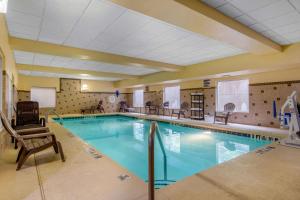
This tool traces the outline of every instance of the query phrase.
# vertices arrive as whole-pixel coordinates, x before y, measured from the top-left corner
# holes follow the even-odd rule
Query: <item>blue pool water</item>
[[[269,141],[252,139],[247,137],[233,135],[202,129],[192,128],[169,124],[169,123],[160,122],[158,123],[162,139],[167,155],[167,179],[176,181],[212,167],[270,143]],[[73,119],[69,118],[63,120],[63,126],[92,146],[142,179],[146,181],[148,173],[148,137],[151,121],[117,115],[115,116],[105,116],[90,118],[77,118]],[[155,179],[163,179],[164,175],[163,156],[158,141],[155,141]]]

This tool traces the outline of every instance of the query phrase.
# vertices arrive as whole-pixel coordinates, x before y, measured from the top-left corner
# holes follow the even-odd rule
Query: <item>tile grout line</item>
[[[42,200],[46,200],[46,199],[43,186],[41,179],[40,172],[38,168],[37,159],[36,161],[36,156],[34,153],[34,158],[36,170],[38,182],[40,188],[40,192]]]

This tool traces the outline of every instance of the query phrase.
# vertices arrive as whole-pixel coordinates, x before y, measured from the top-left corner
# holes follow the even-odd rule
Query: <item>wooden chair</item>
[[[26,134],[21,135],[16,131],[12,128],[3,112],[0,112],[1,118],[2,123],[7,132],[18,141],[21,143],[21,147],[17,157],[16,162],[18,163],[17,166],[16,170],[19,170],[30,155],[44,150],[50,147],[54,148],[55,153],[60,153],[61,159],[64,163],[65,159],[61,144],[58,140],[57,142],[55,135],[53,133],[49,132],[30,134],[29,135],[30,130],[28,129]],[[25,128],[24,130],[20,131],[26,132]]]
[[[236,106],[232,103],[228,103],[224,105],[224,112],[216,112],[215,110],[214,119],[214,123],[220,119],[225,122],[223,123],[226,125],[227,125],[230,114],[234,111],[235,107]]]
[[[38,130],[44,130],[43,127],[45,127],[46,123],[45,122],[45,118],[40,118],[39,113],[39,106],[38,102],[32,101],[19,101],[21,102],[17,102],[16,113],[16,120],[12,118],[11,124],[12,128],[18,131],[26,129],[38,128],[34,130],[40,131]],[[15,148],[17,148],[17,140],[16,142],[12,136],[12,142],[15,142]]]
[[[39,113],[39,106],[38,102],[32,101],[19,101],[21,102],[17,102],[16,115],[16,120],[12,119],[12,125],[14,129],[34,128],[39,127],[45,127],[45,118],[40,118]]]
[[[183,115],[185,119],[185,112],[189,110],[189,104],[187,102],[183,102],[181,105],[179,110],[177,110],[173,109],[172,112],[172,117],[174,113],[175,114],[179,117],[177,118],[180,119],[180,116]]]

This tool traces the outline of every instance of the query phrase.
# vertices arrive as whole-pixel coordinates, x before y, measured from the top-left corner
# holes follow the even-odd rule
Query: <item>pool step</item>
[[[155,189],[159,189],[166,186],[176,182],[175,180],[166,180],[162,179],[161,181],[161,179],[157,179],[156,181],[155,179]],[[148,180],[145,181],[148,182]]]

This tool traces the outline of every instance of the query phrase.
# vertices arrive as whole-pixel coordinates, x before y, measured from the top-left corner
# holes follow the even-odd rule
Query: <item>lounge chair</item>
[[[57,142],[55,135],[53,133],[49,132],[30,134],[25,134],[21,135],[16,131],[12,128],[3,112],[0,112],[1,118],[2,123],[7,132],[16,140],[20,142],[21,143],[21,147],[17,157],[16,162],[18,163],[17,166],[16,170],[19,170],[30,155],[44,150],[50,147],[54,148],[55,153],[60,153],[61,159],[64,163],[65,159],[61,144],[58,140]],[[31,129],[27,129],[27,133],[29,133]],[[26,132],[26,129],[22,130],[20,131]],[[34,132],[36,131],[35,129]]]
[[[120,105],[119,112],[134,112],[135,109],[130,107],[129,108],[126,102],[127,101],[120,101]]]
[[[151,114],[151,111],[154,111],[154,114],[157,114],[158,112],[158,106],[155,106],[151,101],[147,101],[145,104],[145,111],[147,114]],[[148,108],[148,113],[147,111]]]
[[[100,100],[97,106],[97,110],[101,113],[105,113],[105,111],[103,106],[103,102],[104,101]]]
[[[236,106],[232,103],[228,103],[224,105],[224,111],[222,112],[215,112],[214,117],[214,124],[216,121],[220,121],[217,119],[222,119],[220,120],[224,121],[224,124],[227,125],[230,114],[234,111],[235,107]]]
[[[183,115],[185,119],[185,111],[186,113],[189,109],[189,104],[187,102],[183,102],[180,106],[180,109],[177,110],[173,109],[172,111],[172,115],[170,116],[173,116],[173,114],[176,114],[178,117],[179,120],[182,114]]]

